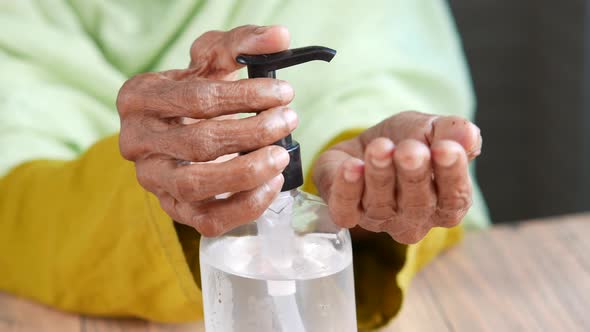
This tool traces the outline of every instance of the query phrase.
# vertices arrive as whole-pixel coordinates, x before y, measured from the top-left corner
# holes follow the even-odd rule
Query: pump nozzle
[[[247,65],[249,78],[258,78],[263,77],[276,78],[276,70],[296,65],[315,60],[322,60],[328,62],[335,56],[336,50],[321,46],[310,46],[301,48],[291,49],[277,53],[256,55],[241,55],[237,56],[236,61],[241,64]],[[290,156],[290,162],[283,172],[283,175],[285,180],[281,191],[288,191],[297,188],[303,184],[303,175],[301,163],[300,148],[299,144],[288,135],[288,136],[273,144],[286,148]]]
[[[248,66],[248,74],[250,78],[267,77],[276,78],[276,70],[296,65],[315,60],[322,60],[328,62],[335,56],[336,50],[321,46],[309,46],[300,48],[292,49],[276,53],[256,55],[239,55],[236,59],[237,62]]]

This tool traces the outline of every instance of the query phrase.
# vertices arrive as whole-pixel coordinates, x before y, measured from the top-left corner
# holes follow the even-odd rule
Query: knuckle
[[[426,143],[431,143],[434,139],[434,128],[435,120],[439,117],[434,116],[424,113],[411,110],[413,111],[405,111],[401,116],[405,117],[409,119],[413,119],[412,123],[414,127],[411,137],[419,141],[422,141]]]
[[[177,199],[185,201],[187,200],[186,198],[190,196],[190,192],[192,191],[192,187],[191,186],[187,184],[187,180],[185,177],[177,176],[175,177],[174,177],[171,184],[172,184],[172,188],[174,195]]]
[[[427,234],[431,227],[425,225],[419,226],[413,225],[402,220],[397,220],[398,222],[391,225],[387,225],[386,230],[389,235],[396,241],[403,244],[414,244],[418,242],[423,239],[426,234]]]
[[[435,207],[434,204],[424,203],[418,203],[417,205],[407,206],[401,205],[398,211],[399,214],[403,216],[406,221],[415,225],[423,224],[430,220],[435,211]]]
[[[248,106],[250,108],[257,109],[261,108],[260,100],[256,88],[258,82],[256,82],[245,80],[241,80],[233,83],[228,87],[232,90],[232,95],[237,96],[241,103]]]
[[[289,101],[287,100],[291,99],[286,97],[284,90],[285,86],[291,86],[279,80],[273,80],[270,87],[266,88],[270,91],[265,93],[262,95],[266,96],[266,100],[261,98],[260,101],[264,101],[264,104],[270,104],[275,105],[282,104]],[[263,107],[266,105],[260,105]]]
[[[177,176],[172,180],[174,193],[177,199],[185,201],[192,201],[200,199],[201,177],[197,174],[192,173],[194,172],[187,172],[181,176]]]
[[[214,42],[219,40],[224,36],[225,32],[218,30],[211,30],[205,32],[196,39],[192,44],[190,50],[190,55],[195,58],[199,53],[203,51],[204,46],[209,45]],[[209,50],[204,50],[207,51]]]
[[[203,162],[215,159],[218,154],[220,154],[219,147],[214,133],[216,132],[215,127],[220,124],[213,121],[208,121],[206,122],[200,122],[195,126],[189,130],[188,134],[189,136],[187,141],[192,143],[187,148],[194,161],[199,161]],[[211,128],[212,125],[215,128]]]
[[[468,191],[462,190],[458,188],[451,193],[447,193],[446,195],[442,195],[439,197],[439,201],[438,205],[446,210],[456,210],[467,209],[472,205],[472,200],[471,193]]]
[[[187,86],[184,95],[185,101],[194,104],[194,95],[196,95],[197,103],[196,103],[199,110],[205,117],[212,117],[218,115],[216,111],[219,108],[220,100],[225,97],[227,93],[227,89],[224,89],[223,85],[208,81],[202,81],[194,87],[192,86]]]
[[[265,184],[259,188],[261,189],[255,191],[254,194],[250,195],[247,199],[245,203],[246,207],[243,216],[243,220],[250,221],[254,220],[260,217],[268,207],[270,204],[270,198],[272,197],[273,191],[268,185]]]
[[[216,219],[212,218],[205,220],[202,215],[196,215],[192,217],[191,223],[196,230],[202,235],[208,237],[215,237],[221,235],[223,232]]]
[[[245,38],[255,32],[258,27],[258,26],[251,24],[244,24],[246,25],[241,25],[233,28],[225,33],[225,37],[230,41],[242,42],[244,38]]]
[[[254,203],[255,202],[250,202],[252,203],[249,203],[250,208],[246,211],[245,211],[238,216],[235,221],[240,224],[253,221],[259,218],[264,212],[264,208],[261,208],[262,204],[258,202]]]
[[[138,183],[147,189],[152,187],[152,185],[154,182],[154,178],[152,174],[143,167],[137,167],[136,165],[136,177],[138,181]]]
[[[330,200],[338,202],[337,204],[344,204],[349,205],[358,204],[358,197],[353,193],[345,191],[332,191],[330,194]]]
[[[452,227],[458,225],[466,214],[472,204],[472,198],[469,191],[457,190],[451,194],[440,197],[436,213],[436,223],[445,227]]]
[[[118,111],[121,116],[124,116],[128,111],[132,110],[137,102],[137,94],[133,86],[135,86],[134,82],[133,82],[135,78],[132,78],[124,83],[118,93],[116,101],[116,106]]]
[[[432,131],[434,120],[436,116],[414,110],[406,110],[395,115],[394,117],[402,119],[410,120],[413,126],[413,131],[418,134],[416,137],[421,138]]]
[[[392,218],[391,216],[387,217],[378,216],[374,216],[368,213],[365,213],[361,218],[359,223],[360,223],[362,227],[370,231],[377,232],[381,231],[382,229],[383,224],[391,222]]]
[[[442,208],[437,210],[435,223],[443,227],[453,227],[458,225],[462,220],[465,216],[469,208],[449,209]]]
[[[393,199],[382,200],[384,199],[365,199],[365,197],[362,201],[363,208],[366,212],[365,211],[365,215],[370,218],[383,220],[392,217],[394,213]]]
[[[405,185],[414,187],[418,187],[429,184],[432,180],[432,173],[430,172],[417,172],[414,174],[408,174],[404,172],[400,172],[398,176],[399,176],[401,183],[402,181]]]
[[[201,234],[208,237],[213,237],[221,235],[224,231],[223,226],[215,210],[220,207],[210,206],[206,204],[198,207],[192,207],[191,212],[189,224],[197,230]]]
[[[464,213],[460,213],[459,211],[456,211],[450,214],[445,213],[444,217],[439,218],[436,224],[442,227],[451,228],[449,227],[454,227],[460,224],[464,216]]]
[[[122,157],[127,160],[132,161],[136,161],[138,158],[146,153],[148,149],[148,145],[146,144],[145,140],[141,139],[140,134],[134,127],[132,124],[126,121],[122,121],[121,127],[121,131],[119,133],[119,150]]]
[[[278,81],[274,80],[271,82],[264,80],[244,80],[236,82],[236,87],[239,87],[239,95],[241,98],[242,103],[253,109],[261,110],[280,105],[283,101],[281,95],[281,88],[282,84]]]
[[[372,170],[368,170],[365,172],[365,176],[368,186],[370,186],[371,190],[375,191],[379,193],[391,193],[393,188],[394,180],[394,176],[391,169],[380,169],[378,170],[374,169]]]
[[[166,103],[166,107],[183,111],[183,112],[191,115],[193,107],[199,110],[201,110],[203,98],[207,98],[207,94],[202,87],[202,82],[198,81],[194,81],[190,82],[174,82],[175,88],[169,90],[165,92],[160,93],[160,100],[162,103]]]
[[[272,142],[276,141],[282,132],[278,127],[275,121],[271,118],[261,118],[257,124],[255,132],[256,141],[260,144],[272,143]]]
[[[153,82],[160,79],[159,73],[147,73],[137,74],[125,82],[120,89],[117,96],[116,103],[117,110],[121,116],[126,116],[129,112],[141,109],[144,107],[144,100],[143,95],[149,90]]]
[[[261,160],[257,159],[249,159],[245,165],[244,171],[240,175],[242,182],[248,184],[255,182],[259,178],[267,173],[267,169],[266,165],[267,163]]]
[[[193,105],[195,102],[195,94],[198,101],[202,99],[201,92],[199,88],[201,84],[197,84],[196,86],[192,84],[182,84],[175,94],[172,90],[168,95],[173,101],[174,106],[189,105]],[[201,106],[200,102],[197,106]]]
[[[351,213],[348,211],[344,210],[339,207],[335,207],[332,205],[328,205],[330,215],[334,223],[340,226],[349,228],[355,226],[359,221],[359,215],[356,213]]]
[[[131,110],[132,107],[134,103],[134,99],[135,99],[132,93],[127,91],[126,90],[124,85],[119,92],[117,96],[116,102],[116,106],[119,113],[122,117],[126,115],[129,110]]]
[[[215,40],[223,37],[226,33],[226,32],[219,30],[209,30],[201,35],[200,38],[204,40]]]
[[[257,191],[255,195],[252,195],[248,201],[248,207],[250,207],[256,216],[256,217],[260,216],[265,209],[270,205],[270,201],[275,191],[269,185],[265,183],[265,184],[261,186],[261,190]]]
[[[257,92],[256,86],[259,84],[257,79],[244,79],[236,81],[229,82],[219,86],[219,95],[225,97],[225,103],[234,108],[263,109],[267,108],[261,106],[260,97]]]
[[[177,221],[183,221],[178,219],[176,215],[177,213],[173,199],[168,199],[163,197],[159,197],[159,200],[161,208],[170,216]]]
[[[129,136],[131,136],[129,132],[127,131],[121,131],[119,135],[119,148],[121,156],[125,159],[131,161],[135,160],[137,155],[135,145],[132,143],[133,139]]]

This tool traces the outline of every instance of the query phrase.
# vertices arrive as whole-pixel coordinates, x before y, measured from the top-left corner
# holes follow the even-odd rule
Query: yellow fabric
[[[70,162],[38,160],[21,165],[0,180],[0,251],[13,254],[0,254],[0,289],[71,312],[104,316],[131,316],[166,322],[192,321],[202,318],[200,291],[194,282],[185,260],[171,220],[160,208],[156,198],[141,188],[136,180],[133,163],[123,160],[119,153],[117,136],[113,136],[100,141],[92,147],[79,159]],[[47,198],[60,197],[60,201]]]
[[[113,136],[100,141],[89,149],[81,158],[70,162],[42,160],[34,161],[21,165],[0,180],[0,250],[13,255],[0,255],[1,289],[71,312],[102,316],[130,316],[165,322],[182,322],[202,319],[202,307],[198,268],[198,234],[191,228],[176,224],[161,210],[156,197],[142,189],[136,181],[133,164],[119,156],[117,136]],[[388,322],[400,308],[402,296],[415,272],[443,249],[460,239],[461,228],[451,230],[439,229],[431,231],[425,239],[418,244],[407,247],[396,243],[386,234],[376,234],[368,241],[355,242],[355,265],[359,326],[361,330],[374,328]],[[357,133],[350,132],[339,136],[332,143]],[[48,197],[62,197],[59,202]]]

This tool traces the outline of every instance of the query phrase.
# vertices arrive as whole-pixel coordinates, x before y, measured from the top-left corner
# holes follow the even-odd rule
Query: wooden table
[[[469,234],[461,245],[446,252],[418,274],[409,291],[409,295],[400,315],[386,331],[438,331],[590,331],[590,215],[578,215],[528,222],[517,225],[496,227],[488,231]]]
[[[417,276],[412,285],[402,311],[396,320],[382,331],[430,331],[590,331],[590,215],[577,215],[523,223],[515,226],[500,226],[487,231],[469,233],[462,244],[448,251],[438,258]],[[136,331],[204,331],[200,324],[177,325],[163,325],[134,320],[97,319],[62,313],[6,294],[0,294],[0,331],[57,331],[61,332]]]

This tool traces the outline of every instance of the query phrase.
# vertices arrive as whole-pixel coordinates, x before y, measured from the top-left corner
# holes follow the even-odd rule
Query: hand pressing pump
[[[205,314],[206,332],[250,331],[265,332],[301,332],[356,331],[356,322],[351,240],[348,230],[336,226],[330,219],[328,209],[321,199],[298,190],[303,183],[303,178],[299,144],[289,135],[274,144],[284,147],[290,153],[290,162],[283,172],[285,180],[281,192],[272,204],[256,222],[241,226],[219,237],[213,238],[202,237],[200,244],[201,279]],[[312,46],[263,55],[239,55],[236,61],[247,66],[249,78],[264,77],[276,78],[276,70],[314,60],[330,61],[337,52],[326,47]]]

